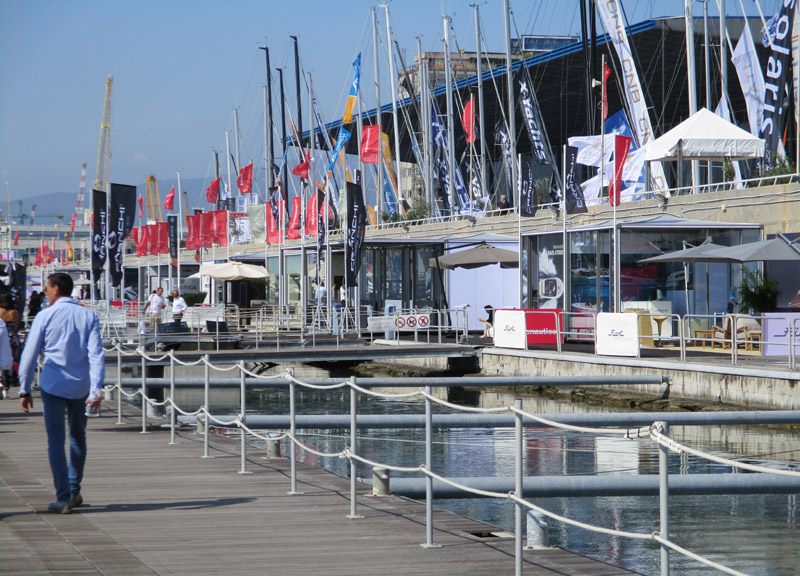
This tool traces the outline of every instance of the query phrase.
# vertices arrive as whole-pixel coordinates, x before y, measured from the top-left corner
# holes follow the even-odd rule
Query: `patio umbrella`
[[[714,262],[741,263],[767,261],[800,261],[800,250],[782,236],[759,242],[749,243],[723,248],[709,252],[704,255],[703,261]]]
[[[703,258],[709,253],[726,247],[720,245],[708,242],[697,246],[667,253],[647,258],[639,261],[641,263],[653,263],[707,261]]]
[[[519,253],[509,250],[500,248],[486,244],[482,244],[473,248],[451,253],[437,258],[431,258],[429,262],[429,266],[445,269],[463,268],[468,269],[472,269],[495,264],[500,264],[501,268],[518,268],[519,264]]]
[[[230,281],[235,280],[264,278],[268,277],[268,271],[262,266],[252,265],[234,261],[228,261],[230,262],[205,264],[201,265],[199,273],[217,280]]]

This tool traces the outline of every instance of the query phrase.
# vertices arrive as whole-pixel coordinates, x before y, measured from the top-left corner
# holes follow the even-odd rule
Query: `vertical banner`
[[[751,135],[759,136],[760,124],[763,113],[764,80],[754,42],[748,26],[745,26],[734,50],[731,59],[734,65],[745,100]]]
[[[627,101],[629,110],[632,117],[633,129],[636,133],[639,147],[643,147],[647,143],[654,138],[652,126],[645,100],[645,94],[641,84],[626,32],[619,0],[605,0],[596,4],[598,10],[604,23],[605,28],[614,47],[621,64],[624,95]],[[651,166],[651,176],[654,188],[658,190],[667,190],[666,179],[661,162],[653,162]]]
[[[531,217],[535,216],[538,206],[534,184],[533,167],[533,157],[530,155],[520,155],[519,169],[520,217]]]
[[[282,243],[282,238],[280,226],[280,215],[284,209],[282,200],[276,201],[272,200],[266,210],[266,241],[271,244],[278,244]]]
[[[575,173],[576,159],[578,152],[578,148],[571,146],[565,146],[566,157],[565,168],[565,182],[566,188],[564,201],[567,214],[588,213],[583,193],[575,178]]]
[[[10,263],[6,266],[10,268],[7,272],[9,279],[9,286],[10,294],[14,303],[15,308],[22,314],[24,312],[27,296],[27,285],[26,266],[14,263]]]
[[[363,163],[369,163],[378,164],[378,149],[380,137],[380,126],[376,125],[364,125],[362,133],[362,139],[360,153],[360,158]]]
[[[130,233],[135,220],[136,198],[136,187],[132,186],[112,183],[110,195],[110,209],[108,222],[107,241],[108,256],[110,264],[110,274],[112,286],[119,287],[122,280],[123,243]]]
[[[261,204],[252,204],[247,206],[248,215],[250,225],[251,241],[258,243],[265,243],[267,239],[266,226],[266,214],[267,210],[265,205]]]
[[[92,189],[92,196],[93,217],[92,228],[92,250],[91,261],[94,281],[99,282],[106,260],[107,254],[106,250],[107,230],[107,196],[106,192]]]
[[[302,205],[301,207],[302,198],[298,196],[292,197],[292,209],[287,236],[288,239],[300,239],[301,217]]]
[[[630,137],[615,135],[614,140],[614,169],[609,186],[609,201],[612,206],[619,206],[620,200],[623,176],[623,171],[630,147],[631,141]]]
[[[522,111],[527,131],[531,144],[533,157],[537,163],[543,165],[550,164],[546,150],[543,143],[542,134],[540,129],[538,104],[533,99],[527,82],[523,79],[518,82],[520,88],[519,93],[519,105]],[[520,73],[525,69],[520,68]]]
[[[771,44],[767,47],[769,56],[765,67],[763,109],[763,114],[759,136],[766,141],[766,147],[771,160],[778,151],[782,140],[784,125],[790,102],[791,88],[788,84],[792,73],[791,53],[792,35],[795,5],[795,0],[784,0],[776,21],[773,34],[771,34]]]
[[[168,215],[167,218],[168,242],[169,252],[172,266],[177,268],[178,264],[179,245],[178,247],[178,215]]]
[[[350,287],[357,286],[361,260],[361,253],[366,227],[367,217],[361,185],[347,182],[346,189],[348,222],[345,246],[345,286]]]

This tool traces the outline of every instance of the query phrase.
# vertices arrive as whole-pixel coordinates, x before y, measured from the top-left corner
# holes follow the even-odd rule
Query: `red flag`
[[[363,126],[362,143],[360,153],[361,161],[365,163],[378,163],[378,150],[379,142],[380,126],[376,125],[372,126]]]
[[[466,134],[466,142],[473,143],[476,137],[475,130],[474,97],[471,97],[469,101],[466,103],[462,119],[462,123]]]
[[[140,195],[138,199],[139,211],[139,216],[138,214],[139,219],[141,219],[143,215],[144,205],[143,196]]]
[[[154,224],[154,228],[157,232],[156,231],[157,241],[157,250],[156,254],[169,254],[168,233],[168,226],[166,222],[158,222]]]
[[[298,196],[292,197],[292,211],[289,224],[289,227],[287,231],[287,239],[300,239],[300,229],[301,203],[302,199]]]
[[[318,229],[318,215],[319,211],[318,200],[318,194],[313,192],[308,202],[306,210],[305,227],[305,232],[306,236],[317,237]]]
[[[603,89],[602,115],[604,122],[608,117],[608,107],[607,90],[606,83],[611,73],[611,69],[606,65],[604,65],[603,76]]]
[[[620,197],[624,164],[626,160],[631,143],[631,137],[615,135],[615,141],[614,162],[615,166],[613,175],[609,187],[609,201],[612,206],[618,206],[620,203]]]
[[[279,218],[276,218],[275,214],[272,209],[272,205],[268,204],[266,210],[267,236],[267,242],[271,244],[280,244],[282,241]],[[284,204],[282,200],[275,201],[277,214],[282,214],[284,209]]]
[[[300,164],[296,165],[292,171],[292,174],[301,178],[302,179],[309,179],[309,151],[305,155],[304,160]]]
[[[19,234],[19,232],[17,231],[14,236],[14,240],[13,244],[15,247],[18,246]]]
[[[163,205],[165,210],[173,210],[174,202],[174,196],[175,190],[173,185],[170,191],[167,195],[164,200],[164,204]]]
[[[187,234],[185,244],[186,248],[190,250],[197,250],[196,239],[196,216],[192,215],[187,215],[186,218],[187,230]]]
[[[212,204],[216,204],[219,194],[221,177],[212,181],[206,191],[207,201]]]
[[[252,180],[253,162],[239,170],[239,175],[237,179],[237,186],[241,194],[250,194],[252,190]]]
[[[71,219],[71,233],[74,233],[75,229],[76,219],[76,215],[74,212]]]
[[[199,248],[211,248],[214,241],[214,236],[213,232],[214,226],[214,220],[213,211],[197,214],[197,226],[196,230],[197,246]]]
[[[228,210],[218,210],[211,213],[213,218],[212,222],[213,238],[214,243],[220,246],[227,247],[228,245]]]
[[[37,251],[37,252],[34,265],[38,267],[42,265],[43,263],[43,257],[42,250],[40,247]]]

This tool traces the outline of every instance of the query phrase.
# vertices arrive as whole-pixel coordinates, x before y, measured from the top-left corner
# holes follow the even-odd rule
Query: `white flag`
[[[643,147],[654,138],[652,126],[646,104],[644,91],[641,85],[637,69],[632,54],[623,22],[619,0],[605,0],[596,4],[609,37],[614,46],[621,64],[622,76],[626,99],[632,116],[632,128],[636,134],[639,147]],[[660,162],[653,162],[651,166],[651,175],[654,187],[659,190],[667,190],[667,182]]]
[[[731,59],[735,67],[746,103],[751,134],[758,137],[761,119],[763,114],[765,89],[763,76],[753,40],[748,26],[745,26],[742,34],[736,46]]]

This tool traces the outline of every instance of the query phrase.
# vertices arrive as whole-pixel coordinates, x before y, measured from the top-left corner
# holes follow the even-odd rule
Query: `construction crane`
[[[109,166],[111,154],[110,146],[111,142],[111,100],[113,77],[109,75],[106,82],[105,96],[98,155],[96,178],[93,185],[93,189],[101,191],[107,191],[108,185],[108,180]]]
[[[146,178],[146,201],[147,213],[146,217],[148,223],[153,223],[160,222],[162,218],[160,196],[158,190],[158,185],[155,175],[151,175]]]

